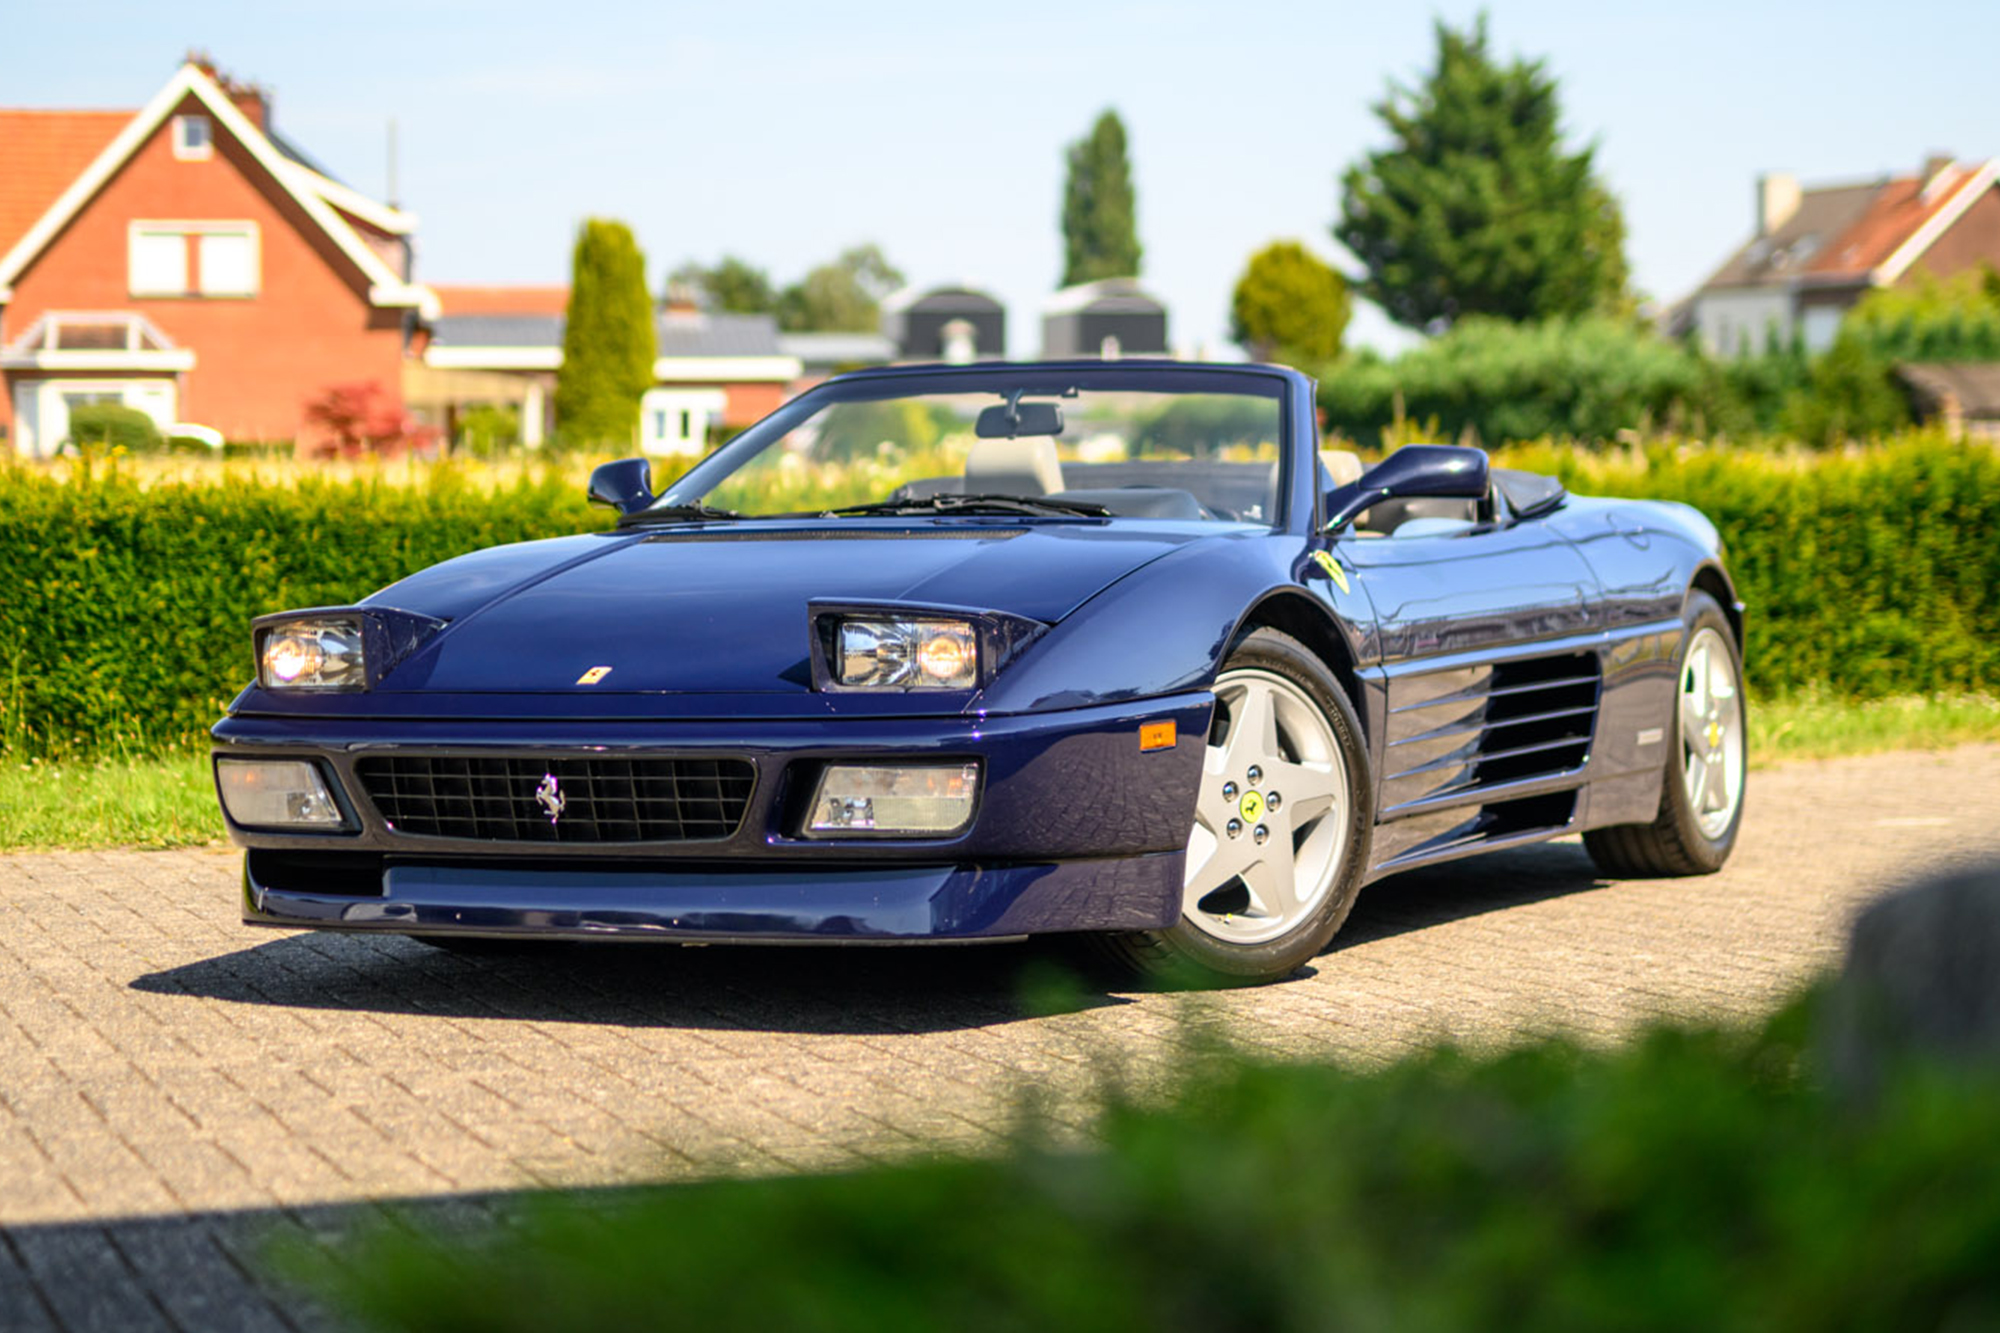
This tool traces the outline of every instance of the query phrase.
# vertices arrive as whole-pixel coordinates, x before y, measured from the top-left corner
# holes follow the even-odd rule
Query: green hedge
[[[1793,1009],[1756,1034],[1660,1029],[1612,1053],[1551,1041],[1485,1060],[1432,1052],[1377,1073],[1235,1064],[1208,1071],[1156,1110],[1113,1105],[1097,1152],[1061,1153],[1025,1144],[996,1161],[870,1169],[853,1175],[529,1198],[505,1208],[505,1224],[436,1235],[421,1210],[348,1241],[334,1254],[294,1249],[288,1265],[369,1327],[405,1330],[811,1329],[823,1333],[957,1331],[1486,1330],[1784,1333],[1993,1327],[2000,1302],[2000,1087],[1993,1078],[1907,1066],[1873,1105],[1843,1101],[1810,1080],[1804,1010]]]
[[[69,481],[43,472],[8,467],[0,473],[0,738],[9,750],[54,754],[144,750],[196,742],[252,673],[248,621],[258,615],[287,608],[347,603],[432,563],[485,546],[605,527],[604,513],[588,509],[580,486],[569,480],[524,481],[499,491],[478,488],[452,469],[440,469],[423,486],[321,481],[307,474],[294,484],[234,481],[143,486],[117,470],[79,470]]]
[[[1505,453],[1506,462],[1560,475],[1575,492],[1684,501],[1708,515],[1724,537],[1726,562],[1747,609],[1746,669],[1753,690],[1767,694],[1819,689],[1858,698],[1965,691],[1991,692],[2000,681],[2000,454],[1987,445],[1954,442],[1941,434],[1911,433],[1886,446],[1846,453],[1788,456],[1657,445],[1636,454],[1597,456],[1556,445],[1523,446]]]
[[[474,486],[449,467],[417,486],[322,481],[141,485],[128,474],[101,471],[67,480],[34,469],[0,468],[0,741],[10,750],[57,754],[145,749],[196,742],[250,672],[247,621],[276,609],[348,602],[435,561],[492,544],[604,527],[573,480],[526,481],[495,491]],[[1577,491],[1687,500],[1718,522],[1749,614],[1748,666],[1753,688],[1765,694],[1817,689],[1864,697],[2000,687],[2000,457],[1992,449],[1913,434],[1891,445],[1852,454],[1781,456],[1655,447],[1639,457],[1596,456],[1567,447],[1530,446],[1511,451],[1512,460],[1561,473]]]

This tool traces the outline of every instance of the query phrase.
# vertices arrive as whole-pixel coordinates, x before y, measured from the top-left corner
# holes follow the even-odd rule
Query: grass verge
[[[222,840],[224,832],[211,781],[207,754],[182,752],[164,756],[124,757],[87,761],[11,761],[0,765],[0,849],[91,848],[113,846],[160,848],[201,844]]]
[[[128,846],[162,848],[221,841],[223,834],[205,753],[177,753],[162,757],[129,757],[92,761],[40,761],[0,763],[0,850]],[[1898,749],[1932,749],[2000,738],[2000,701],[1986,695],[1905,698],[1858,704],[1809,696],[1751,704],[1750,759],[1759,768],[1795,760],[1823,759]]]

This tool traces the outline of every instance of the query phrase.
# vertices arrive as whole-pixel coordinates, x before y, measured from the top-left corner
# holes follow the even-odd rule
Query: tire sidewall
[[[1374,795],[1363,734],[1352,703],[1322,661],[1295,640],[1273,629],[1256,629],[1241,639],[1225,658],[1221,672],[1251,669],[1278,675],[1304,691],[1327,720],[1345,768],[1349,791],[1348,827],[1341,860],[1331,884],[1311,914],[1283,936],[1256,944],[1233,944],[1210,935],[1185,916],[1160,939],[1192,969],[1215,978],[1245,982],[1273,980],[1289,974],[1318,954],[1336,933],[1350,911],[1367,865],[1373,823]]]
[[[1663,813],[1669,816],[1683,848],[1705,873],[1719,870],[1729,857],[1740,830],[1746,805],[1748,766],[1747,742],[1748,708],[1740,648],[1734,630],[1718,603],[1708,593],[1697,591],[1690,595],[1684,613],[1685,633],[1675,672],[1672,723],[1673,744],[1667,759],[1664,778]],[[1745,752],[1742,778],[1732,820],[1720,836],[1713,839],[1704,834],[1686,790],[1686,768],[1683,739],[1681,735],[1680,693],[1688,655],[1698,630],[1707,628],[1715,630],[1727,649],[1736,684]]]

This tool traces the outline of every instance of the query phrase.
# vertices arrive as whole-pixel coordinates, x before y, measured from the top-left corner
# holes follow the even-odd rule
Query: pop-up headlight
[[[262,633],[259,654],[259,681],[267,689],[356,690],[366,687],[366,656],[361,622],[358,617],[312,617],[272,626]]]
[[[889,620],[845,619],[837,625],[835,649],[835,678],[842,687],[864,689],[971,689],[979,679],[978,637],[970,622],[950,620]]]
[[[893,692],[922,691],[973,691],[990,682],[1012,657],[1047,629],[1043,623],[1007,613],[984,611],[958,612],[951,608],[838,606],[821,604],[814,607],[816,685],[821,689]]]
[[[270,691],[339,692],[366,690],[445,624],[430,616],[384,607],[311,609],[265,616],[252,623],[259,685]]]

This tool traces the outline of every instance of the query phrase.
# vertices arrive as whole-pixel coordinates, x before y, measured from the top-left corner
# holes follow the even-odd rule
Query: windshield
[[[1101,372],[1031,369],[1014,376],[990,372],[837,382],[792,403],[700,464],[659,498],[661,510],[697,504],[750,517],[857,509],[880,514],[994,510],[998,496],[1024,502],[1007,510],[1017,512],[1266,524],[1276,521],[1282,432],[1281,383],[1244,376],[1178,376],[1196,389],[1128,388],[1132,375],[1106,382]]]

